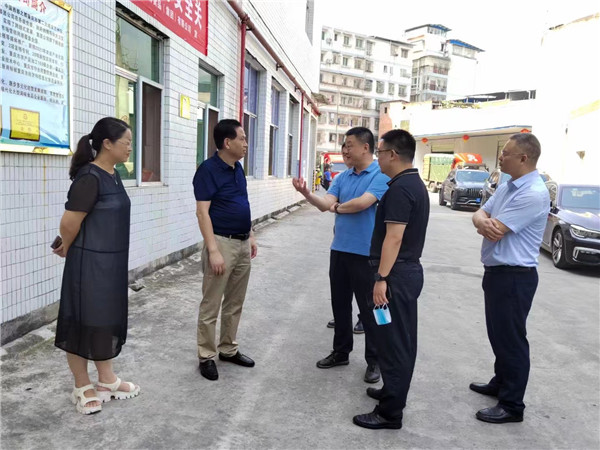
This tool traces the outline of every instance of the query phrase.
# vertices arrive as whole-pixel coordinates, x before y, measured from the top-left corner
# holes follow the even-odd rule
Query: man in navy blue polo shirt
[[[359,306],[360,316],[365,333],[365,357],[367,364],[364,380],[370,383],[379,381],[380,375],[377,359],[377,353],[370,330],[375,324],[371,310],[368,306],[372,285],[372,277],[369,270],[368,261],[370,241],[374,223],[376,204],[386,191],[389,178],[381,173],[377,162],[373,160],[374,138],[370,130],[363,127],[354,127],[346,133],[345,145],[348,161],[353,168],[340,173],[334,179],[326,195],[321,197],[310,192],[305,181],[301,178],[293,178],[293,185],[310,203],[322,211],[330,211],[335,213],[335,231],[331,248],[329,273],[332,305],[334,320],[334,333],[333,350],[329,356],[317,362],[317,367],[325,369],[349,364],[349,353],[353,350],[352,300],[354,295]]]
[[[389,188],[377,207],[374,230],[372,236],[369,261],[374,277],[372,304],[389,308],[391,323],[375,325],[374,336],[379,353],[378,358],[384,385],[382,389],[368,388],[366,394],[380,402],[373,412],[355,416],[352,421],[359,426],[372,429],[398,429],[402,427],[403,412],[415,364],[417,349],[417,301],[423,286],[423,270],[419,261],[423,250],[430,208],[427,190],[416,169],[412,164],[417,143],[409,132],[396,129],[385,133],[380,140],[377,154],[381,171],[390,177]]]
[[[550,206],[549,193],[536,168],[541,149],[538,139],[530,133],[512,135],[501,153],[499,160],[501,171],[512,176],[509,181],[501,185],[490,199],[473,217],[473,224],[483,237],[481,259],[485,269],[482,286],[484,291],[486,322],[488,337],[495,356],[494,377],[487,383],[470,383],[470,389],[481,394],[497,397],[499,404],[476,412],[476,419],[491,423],[522,422],[525,406],[523,402],[530,368],[529,349],[526,330],[526,322],[538,283],[537,265],[540,248]]]
[[[200,372],[208,380],[217,380],[218,373],[214,359],[218,351],[219,359],[247,367],[254,367],[253,360],[239,352],[236,336],[249,278],[252,258],[256,257],[257,247],[251,227],[251,215],[245,174],[239,160],[245,156],[248,146],[244,130],[238,121],[227,119],[219,121],[214,130],[214,138],[218,152],[199,166],[193,180],[194,192],[197,203],[196,215],[204,242],[202,254],[203,285],[202,290],[203,296],[199,309],[197,333],[197,342]],[[216,322],[220,309],[221,313],[220,340],[217,348],[215,340]]]

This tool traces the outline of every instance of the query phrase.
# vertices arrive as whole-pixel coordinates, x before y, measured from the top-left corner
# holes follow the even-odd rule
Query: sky
[[[459,39],[484,50],[479,56],[475,93],[522,89],[536,89],[536,80],[540,75],[536,72],[537,56],[545,30],[600,11],[600,2],[596,0],[515,0],[494,1],[484,0],[427,0],[423,1],[389,0],[315,0],[315,12],[322,24],[368,35],[375,35],[401,41],[405,29],[430,23],[443,25],[452,30],[448,34],[448,38]]]

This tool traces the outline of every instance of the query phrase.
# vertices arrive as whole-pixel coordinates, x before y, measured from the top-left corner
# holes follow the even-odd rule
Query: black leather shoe
[[[223,361],[230,362],[241,366],[248,367],[254,367],[255,363],[252,359],[245,355],[244,355],[238,351],[235,355],[229,356],[219,353],[219,359]]]
[[[375,383],[379,381],[381,377],[379,366],[376,364],[368,364],[364,377],[364,381],[368,383]]]
[[[500,406],[497,405],[492,407],[483,409],[476,413],[476,418],[479,420],[490,423],[499,423],[497,424],[512,422],[523,422],[523,415],[517,415],[510,413]]]
[[[486,383],[474,383],[476,382],[469,384],[469,388],[473,391],[481,394],[486,395],[497,397],[499,390],[500,389],[496,386],[491,385]]]
[[[330,320],[327,324],[327,328],[335,328],[335,320],[331,319],[333,320]]]
[[[367,388],[366,392],[368,396],[376,400],[380,400],[382,396],[382,389],[375,388],[371,387]]]
[[[353,333],[356,334],[364,334],[364,328],[362,322],[359,320],[356,324],[353,329]]]
[[[373,412],[366,414],[358,415],[353,417],[353,423],[361,427],[372,429],[402,429],[402,421],[391,421],[381,416],[378,412],[378,407],[376,407]]]
[[[324,359],[320,360],[316,363],[317,367],[325,369],[330,368],[337,366],[344,365],[349,365],[349,359],[347,354],[336,352],[334,351]]]
[[[213,360],[206,360],[208,361],[200,362],[199,365],[201,375],[209,380],[218,380],[218,373],[216,365]]]

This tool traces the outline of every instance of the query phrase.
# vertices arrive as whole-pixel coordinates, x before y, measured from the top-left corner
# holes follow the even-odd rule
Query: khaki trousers
[[[208,251],[205,244],[202,253],[202,270],[204,275],[202,289],[203,296],[199,309],[197,332],[198,357],[202,361],[214,358],[218,352],[231,357],[239,351],[236,339],[237,332],[250,274],[251,264],[251,254],[250,239],[243,241],[215,235],[218,248],[225,260],[225,273],[218,276],[213,273],[209,262]],[[216,334],[216,323],[219,313],[221,309],[220,341],[217,349],[215,340]]]

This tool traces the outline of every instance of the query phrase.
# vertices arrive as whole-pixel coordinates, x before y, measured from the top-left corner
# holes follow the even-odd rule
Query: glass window
[[[287,167],[286,176],[292,176],[294,172],[293,171],[294,166],[293,163],[293,139],[294,125],[296,109],[296,105],[291,101],[289,103],[288,126],[287,154]]]
[[[136,74],[151,79],[152,81],[159,82],[159,41],[120,17],[117,17],[116,34],[116,65]]]
[[[217,106],[218,77],[206,71],[199,67],[198,96],[198,100],[206,104]]]
[[[248,150],[243,164],[246,175],[254,175],[254,168],[256,145],[257,111],[258,97],[258,71],[253,68],[246,61],[244,75],[245,80],[244,85],[244,121],[243,125],[247,138],[248,146]]]
[[[162,99],[163,87],[158,83],[161,77],[159,63],[160,41],[118,15],[116,21],[116,57],[115,116],[129,123],[132,129],[132,151],[127,162],[116,166],[123,180],[135,180],[143,182],[154,182],[161,181],[162,158],[161,149]],[[139,122],[140,128],[136,128]]]
[[[401,52],[401,57],[404,58],[408,58],[408,50],[406,49],[402,49]]]
[[[136,112],[135,108],[136,90],[136,83],[121,76],[116,76],[116,117],[126,122],[130,125],[132,132],[132,149],[136,149],[136,140],[137,136],[136,129]],[[136,151],[131,151],[128,161],[124,163],[119,163],[116,167],[120,175],[123,180],[136,180],[135,171]]]
[[[278,140],[279,126],[279,112],[280,92],[274,87],[272,87],[271,104],[271,120],[269,140],[269,156],[268,175],[274,175],[276,171],[275,168],[278,158],[278,153],[279,144]]]
[[[379,93],[384,93],[384,84],[383,82],[377,81],[376,86],[376,92]]]

